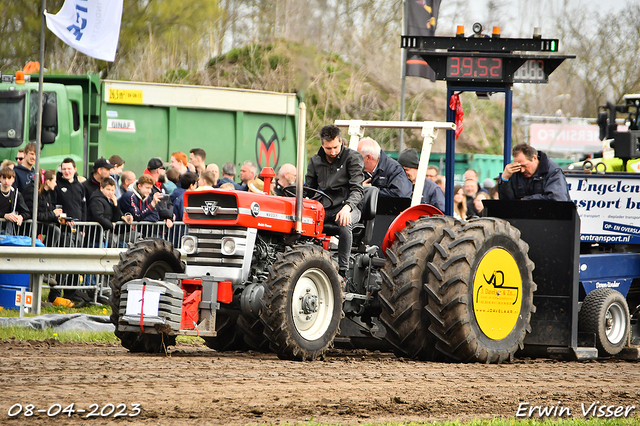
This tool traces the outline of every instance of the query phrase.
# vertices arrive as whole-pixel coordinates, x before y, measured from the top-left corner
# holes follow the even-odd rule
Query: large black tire
[[[313,360],[324,355],[327,349],[333,345],[333,340],[338,332],[342,314],[343,295],[336,267],[332,262],[329,253],[314,245],[299,245],[278,254],[276,262],[269,268],[269,276],[265,284],[260,318],[264,326],[264,332],[270,343],[270,349],[282,359]]]
[[[269,347],[270,343],[264,332],[264,326],[262,322],[259,318],[257,319],[243,315],[238,318],[237,324],[243,335],[245,346],[249,349],[261,352],[268,352],[270,351]]]
[[[238,351],[246,350],[246,346],[243,335],[238,326],[238,322],[239,314],[236,312],[230,312],[218,311],[216,314],[216,327],[217,337],[203,337],[206,346],[219,352]]]
[[[446,216],[425,216],[416,221],[409,221],[404,229],[396,234],[396,239],[386,253],[387,259],[382,274],[383,284],[379,294],[382,310],[380,318],[387,331],[385,338],[393,347],[394,353],[398,356],[426,360],[435,360],[434,352],[435,342],[429,331],[430,319],[425,309],[428,302],[427,293],[423,284],[427,282],[430,271],[427,266],[432,259],[438,243],[442,240],[444,233],[452,234],[457,222],[454,218]]]
[[[493,218],[476,218],[456,227],[453,233],[446,232],[436,251],[433,259],[428,266],[431,272],[427,285],[428,297],[427,312],[431,318],[429,330],[436,340],[435,349],[451,361],[466,362],[500,363],[512,359],[515,352],[524,347],[523,342],[527,332],[531,332],[530,323],[531,315],[535,310],[532,296],[537,287],[532,278],[533,263],[528,256],[528,245],[520,239],[520,232],[506,221]]]
[[[628,305],[623,295],[619,292],[610,288],[598,288],[587,294],[580,308],[578,325],[580,332],[594,333],[596,337],[596,345],[600,356],[610,356],[618,354],[626,345],[630,329],[630,318]]]
[[[168,346],[175,345],[175,336],[171,336],[165,333],[155,334],[145,334],[137,332],[124,332],[118,330],[120,299],[122,285],[129,281],[142,278],[147,278],[159,280],[163,280],[166,273],[183,273],[186,265],[180,260],[180,253],[167,241],[156,238],[151,238],[136,242],[125,252],[120,254],[120,262],[114,266],[114,276],[110,281],[111,292],[110,303],[112,310],[111,321],[116,327],[115,334],[121,341],[122,346],[133,352],[159,353],[165,351]]]

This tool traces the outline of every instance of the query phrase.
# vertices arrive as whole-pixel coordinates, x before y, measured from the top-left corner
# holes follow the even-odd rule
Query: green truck
[[[56,169],[63,158],[72,157],[76,161],[78,172],[87,176],[96,158],[118,154],[126,161],[125,169],[141,175],[150,157],[159,157],[168,162],[172,152],[182,151],[188,155],[191,148],[203,148],[207,153],[207,163],[215,162],[220,166],[227,161],[239,165],[248,159],[262,167],[269,166],[275,168],[284,163],[295,163],[298,104],[297,95],[261,91],[210,87],[102,80],[96,75],[84,75],[45,75],[42,148],[40,164],[42,169]],[[13,75],[0,75],[0,159],[14,159],[19,149],[29,142],[35,142],[38,107],[38,88],[37,75],[29,76],[22,82]]]

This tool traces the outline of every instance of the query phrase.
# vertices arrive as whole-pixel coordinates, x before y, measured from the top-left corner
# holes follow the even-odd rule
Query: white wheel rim
[[[313,268],[304,272],[295,285],[292,297],[291,312],[295,327],[300,336],[307,340],[312,341],[322,337],[329,327],[332,320],[333,310],[333,291],[330,279],[321,269]]]
[[[625,311],[619,303],[612,303],[607,310],[605,316],[605,327],[607,339],[613,344],[618,344],[625,338],[626,330]]]

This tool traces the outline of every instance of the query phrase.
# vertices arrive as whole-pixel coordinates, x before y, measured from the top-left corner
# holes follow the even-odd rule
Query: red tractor
[[[184,221],[189,226],[187,235],[182,237],[182,250],[186,255],[186,265],[181,259],[181,253],[164,239],[141,240],[122,255],[111,283],[112,321],[123,346],[134,352],[161,352],[174,343],[176,335],[200,336],[208,346],[218,351],[250,349],[275,352],[282,359],[312,360],[322,356],[334,343],[367,348],[391,348],[398,355],[421,359],[446,359],[462,361],[499,362],[510,359],[523,344],[533,309],[533,264],[527,256],[528,247],[517,229],[502,219],[477,219],[462,223],[430,206],[416,205],[404,210],[399,199],[378,200],[378,189],[368,187],[362,202],[362,221],[355,227],[350,267],[346,281],[338,275],[336,243],[330,236],[338,232],[324,223],[324,208],[315,198],[327,195],[299,185],[287,189],[296,198],[220,190],[186,192]],[[426,140],[417,183],[424,179],[434,128],[452,128],[452,123],[416,123],[432,132],[423,130]],[[270,170],[265,180],[265,189],[274,173]],[[302,182],[300,159],[298,182]]]

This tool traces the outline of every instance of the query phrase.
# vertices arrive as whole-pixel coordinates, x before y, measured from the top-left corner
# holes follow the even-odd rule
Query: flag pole
[[[401,48],[401,89],[400,112],[400,121],[404,121],[405,109],[405,101],[406,79],[406,70],[407,52],[406,48]],[[406,6],[407,4],[406,0],[403,0],[402,5],[403,9],[402,18],[402,35],[407,35],[407,20],[406,16],[407,8]],[[404,129],[399,129],[399,143],[398,154],[404,150]]]
[[[37,223],[38,201],[38,190],[40,175],[40,156],[42,133],[43,99],[43,80],[44,58],[45,36],[45,20],[46,0],[42,0],[41,21],[40,48],[40,54],[39,61],[40,65],[39,70],[38,107],[38,116],[36,132],[36,156],[35,169],[34,184],[33,188],[34,192],[33,197],[31,240],[31,246],[35,247],[37,235]]]

